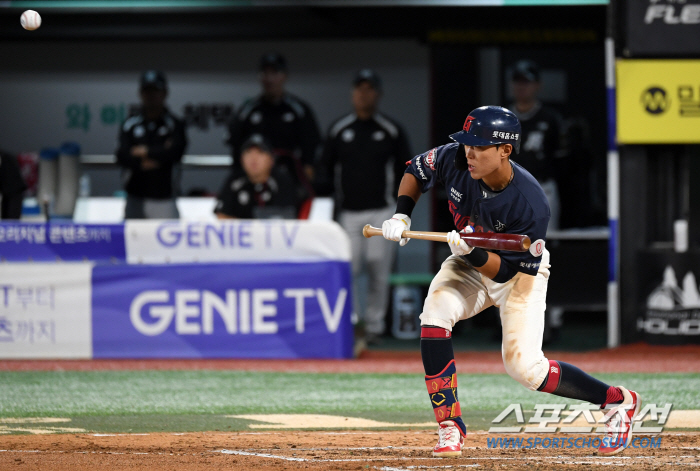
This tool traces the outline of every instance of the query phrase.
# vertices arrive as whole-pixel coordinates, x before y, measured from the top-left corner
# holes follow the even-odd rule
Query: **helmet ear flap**
[[[469,165],[467,161],[465,149],[464,145],[460,144],[459,143],[457,153],[455,154],[454,161],[455,168],[460,171],[467,170]]]

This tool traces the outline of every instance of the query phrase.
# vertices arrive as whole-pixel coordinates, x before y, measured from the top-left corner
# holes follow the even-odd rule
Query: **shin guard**
[[[457,393],[457,381],[455,361],[451,360],[448,364],[439,374],[431,376],[426,375],[425,380],[429,395],[436,419],[438,423],[448,420],[453,420],[458,426],[463,436],[466,434],[466,427],[461,418],[461,411]]]

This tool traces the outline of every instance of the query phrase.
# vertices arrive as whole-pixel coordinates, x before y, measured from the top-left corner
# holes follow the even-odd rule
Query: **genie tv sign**
[[[347,358],[352,356],[353,335],[351,321],[350,271],[348,262],[327,261],[306,263],[218,264],[143,266],[114,265],[96,266],[93,271],[93,358]]]
[[[132,220],[125,223],[126,260],[132,264],[192,263],[207,262],[238,262],[243,261],[260,262],[275,261],[350,260],[350,249],[347,235],[338,224],[326,221],[318,222],[299,220],[240,220],[205,222],[196,222],[180,220]]]

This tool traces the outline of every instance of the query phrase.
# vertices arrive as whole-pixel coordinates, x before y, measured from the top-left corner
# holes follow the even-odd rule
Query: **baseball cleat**
[[[434,447],[432,455],[436,457],[459,457],[462,453],[462,447],[464,443],[464,438],[460,432],[459,427],[451,420],[440,422],[438,427],[439,440],[435,447]]]
[[[617,386],[623,395],[623,402],[610,410],[605,416],[606,419],[605,426],[606,431],[598,451],[601,455],[611,455],[619,453],[630,444],[632,437],[633,420],[640,410],[642,402],[640,395],[623,387]]]

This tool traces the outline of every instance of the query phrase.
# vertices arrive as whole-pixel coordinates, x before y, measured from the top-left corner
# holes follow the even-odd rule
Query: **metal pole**
[[[608,262],[608,308],[607,325],[608,329],[607,344],[610,349],[620,344],[620,312],[619,289],[619,260],[620,256],[619,241],[620,183],[620,160],[616,140],[615,45],[613,33],[614,27],[614,0],[611,0],[608,13],[608,32],[605,42],[605,60],[608,134],[607,157],[607,182],[608,220],[610,232]]]

